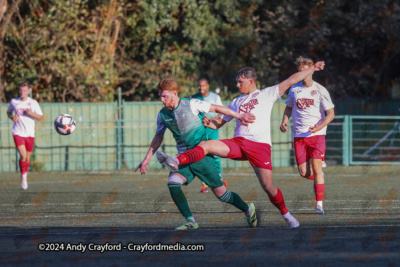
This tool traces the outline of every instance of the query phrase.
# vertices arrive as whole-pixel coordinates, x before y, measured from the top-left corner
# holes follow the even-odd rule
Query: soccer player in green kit
[[[203,78],[199,80],[198,85],[199,93],[195,94],[191,98],[201,99],[200,100],[214,104],[222,106],[223,105],[220,96],[217,94],[209,91],[209,84],[207,80]],[[213,129],[206,127],[206,131],[208,140],[218,140],[219,138],[219,130],[217,129]],[[220,161],[220,157],[214,155],[214,157],[216,161],[218,169],[221,174],[221,180],[222,178],[222,170]],[[208,193],[208,189],[207,185],[203,182],[202,181],[201,192],[204,193]],[[208,118],[212,119],[218,116],[220,114],[211,112],[206,114]],[[224,185],[227,186],[227,181],[223,180]]]
[[[178,97],[178,86],[176,82],[170,79],[165,79],[158,84],[159,94],[165,107],[160,110],[157,119],[157,130],[150,146],[149,150],[144,159],[137,167],[134,171],[140,170],[141,174],[145,174],[146,170],[149,171],[148,164],[151,158],[161,145],[163,140],[164,134],[167,128],[172,132],[177,144],[178,153],[180,154],[196,146],[202,141],[206,140],[206,131],[202,121],[202,113],[216,112],[234,117],[246,124],[253,122],[255,118],[254,115],[247,113],[240,114],[226,107],[212,104],[196,99],[186,99]],[[174,229],[181,230],[198,229],[198,225],[195,220],[191,212],[186,198],[180,186],[189,184],[196,176],[208,185],[219,200],[233,205],[245,213],[249,226],[256,227],[257,223],[254,204],[247,205],[240,196],[233,192],[228,191],[221,180],[215,160],[213,156],[207,156],[200,161],[195,163],[180,166],[178,170],[169,172],[168,187],[172,198],[182,215],[186,218],[186,222],[181,226]],[[157,154],[158,160],[162,160],[159,156],[163,154]]]

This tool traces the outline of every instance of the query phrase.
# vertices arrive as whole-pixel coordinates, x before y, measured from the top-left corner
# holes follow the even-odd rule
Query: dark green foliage
[[[126,100],[158,100],[156,85],[163,78],[173,78],[179,83],[182,97],[187,97],[197,92],[197,81],[201,78],[208,78],[212,88],[228,86],[228,92],[222,97],[231,97],[237,93],[235,78],[238,70],[246,65],[256,67],[259,87],[275,85],[296,71],[293,61],[300,55],[326,61],[326,70],[314,77],[330,89],[334,97],[389,97],[392,85],[399,83],[400,53],[399,49],[400,33],[400,5],[392,0],[372,1],[311,1],[287,0],[279,1],[167,0],[109,1],[91,0],[57,1],[20,0],[13,3],[20,8],[12,8],[14,4],[9,4],[7,12],[11,12],[12,16],[0,18],[0,33],[5,32],[0,41],[0,72],[0,102],[6,102],[17,95],[16,87],[18,83],[28,80],[32,85],[34,97],[43,102],[96,101],[114,101],[118,86],[122,88],[123,96]]]

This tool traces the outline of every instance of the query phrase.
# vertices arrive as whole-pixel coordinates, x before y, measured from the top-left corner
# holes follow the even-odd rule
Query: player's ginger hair
[[[298,70],[300,71],[300,69],[303,65],[307,65],[310,66],[314,65],[314,63],[312,59],[301,57],[303,56],[299,56],[294,63],[296,64]]]
[[[162,92],[166,90],[169,91],[174,91],[178,92],[178,86],[176,82],[174,80],[170,79],[165,79],[159,82],[158,87],[159,92]]]

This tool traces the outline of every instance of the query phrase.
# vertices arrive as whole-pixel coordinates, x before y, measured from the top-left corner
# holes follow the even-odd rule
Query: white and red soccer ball
[[[68,114],[61,114],[55,119],[54,123],[55,129],[59,134],[64,135],[68,135],[72,133],[75,129],[76,125],[76,123],[72,116]]]

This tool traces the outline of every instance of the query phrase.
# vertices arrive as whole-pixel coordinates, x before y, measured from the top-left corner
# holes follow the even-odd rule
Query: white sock
[[[316,206],[319,206],[317,205],[321,206],[322,209],[323,205],[323,203],[322,205],[323,201],[316,201]]]
[[[25,190],[28,188],[27,177],[27,173],[23,174],[21,174],[21,188]]]
[[[290,213],[291,212],[287,212],[287,213],[281,216],[284,218],[288,218],[292,217]]]

